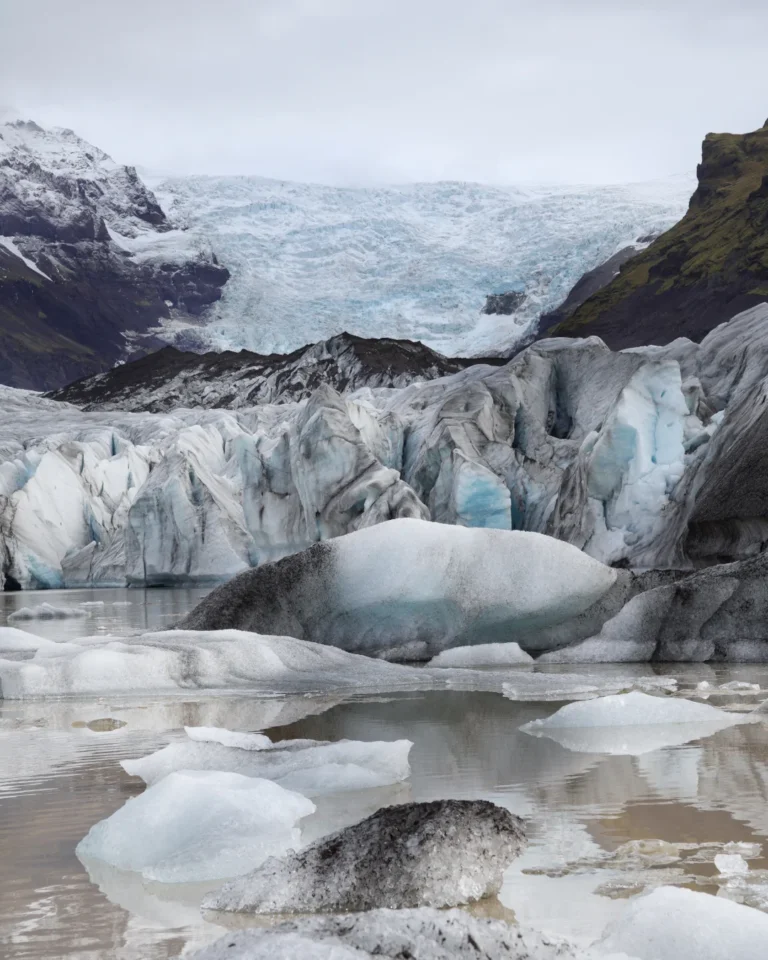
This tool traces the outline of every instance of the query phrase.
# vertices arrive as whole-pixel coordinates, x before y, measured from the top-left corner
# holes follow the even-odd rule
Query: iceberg
[[[200,732],[199,727],[187,741],[173,743],[146,757],[120,762],[128,775],[141,777],[148,785],[153,785],[172,772],[182,770],[225,771],[272,781],[309,796],[380,787],[406,780],[410,774],[408,758],[412,743],[406,740],[390,742],[364,742],[344,740],[334,743],[319,742],[308,740],[272,742],[257,735],[237,734],[225,730]]]
[[[21,621],[67,619],[73,619],[84,618],[88,616],[87,610],[83,609],[84,604],[79,608],[57,607],[46,602],[34,607],[22,607],[9,614],[7,619],[9,623]]]
[[[454,906],[493,895],[500,889],[504,869],[522,850],[526,842],[523,822],[505,809],[486,801],[440,800],[429,803],[414,803],[385,808],[364,820],[316,842],[296,853],[280,859],[271,858],[249,875],[241,877],[205,897],[202,909],[264,914],[360,911],[383,907],[391,909]]]
[[[491,639],[514,640],[517,631],[541,628],[568,620],[592,606],[615,583],[616,572],[569,545],[539,534],[509,530],[473,529],[401,518],[314,545],[305,552],[244,573],[211,592],[178,626],[186,630],[242,629],[295,636],[344,649],[396,659],[427,659],[447,648]]]
[[[300,835],[295,823],[316,810],[311,801],[270,781],[217,771],[180,771],[172,773],[137,797],[131,799],[110,817],[96,824],[75,849],[79,858],[101,860],[123,870],[139,872],[145,879],[165,883],[179,883],[224,878],[244,873],[266,859],[298,845]]]
[[[654,696],[639,691],[607,696],[585,702],[567,704],[548,718],[531,721],[519,729],[534,736],[545,736],[576,752],[639,756],[665,747],[680,745],[706,737],[745,721],[743,716],[732,714],[708,705],[670,697]]]
[[[28,699],[79,695],[179,693],[192,690],[251,690],[273,695],[281,693],[330,693],[344,690],[357,692],[425,688],[436,684],[431,676],[416,669],[366,658],[333,648],[286,637],[265,636],[235,630],[229,631],[171,631],[121,638],[89,637],[62,644],[33,637],[34,655],[28,659],[0,659],[0,699]]]
[[[443,651],[428,662],[430,667],[444,667],[467,668],[491,666],[498,667],[508,666],[531,665],[535,660],[516,643],[510,641],[506,643],[486,644],[478,644],[473,646],[457,647]]]
[[[768,938],[768,916],[758,910],[731,902],[724,898],[674,887],[665,886],[632,900],[618,920],[611,925],[597,946],[602,952],[622,954],[641,960],[679,960],[685,956],[702,960],[764,960]]]

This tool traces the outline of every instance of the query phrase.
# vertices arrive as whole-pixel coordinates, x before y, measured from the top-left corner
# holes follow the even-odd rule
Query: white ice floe
[[[521,649],[517,643],[511,641],[506,643],[480,644],[472,646],[457,647],[441,652],[429,662],[429,667],[445,667],[468,668],[487,666],[506,666],[529,665],[534,663],[534,659],[527,653]]]
[[[719,873],[729,875],[742,875],[749,873],[749,866],[744,857],[739,854],[727,854],[723,853],[715,856],[714,861],[715,866]]]
[[[198,729],[188,740],[172,743],[149,756],[121,762],[128,775],[141,777],[149,786],[156,783],[173,771],[186,770],[226,771],[269,780],[309,796],[380,787],[405,780],[410,774],[408,758],[412,743],[406,740],[387,742],[367,742],[344,740],[332,743],[301,740],[272,743],[266,738],[255,739],[258,735],[238,734],[227,731],[206,731],[202,735]]]
[[[598,945],[604,953],[623,954],[641,960],[745,960],[765,960],[768,943],[768,916],[760,911],[731,902],[725,898],[673,887],[665,886],[632,900],[620,918],[611,925]]]
[[[581,674],[537,672],[535,673],[516,673],[513,680],[504,679],[502,686],[503,695],[508,699],[519,701],[539,701],[592,700],[638,687],[645,689],[662,691],[675,689],[676,683],[673,679],[658,677],[635,677],[610,673],[593,675]],[[459,678],[451,676],[449,686],[461,686]]]
[[[223,772],[180,771],[172,773],[137,797],[131,799],[110,817],[96,824],[78,846],[76,852],[81,859],[99,859],[123,870],[140,872],[145,879],[168,883],[176,883],[233,877],[252,869],[270,856],[277,856],[298,845],[300,835],[295,823],[316,810],[311,801],[270,781]]]
[[[586,702],[568,704],[548,718],[534,720],[521,727],[524,732],[537,736],[546,736],[575,752],[641,755],[664,747],[678,745],[705,737],[744,721],[743,716],[727,713],[709,705],[663,696],[653,696],[637,691],[607,696]]]
[[[169,631],[124,638],[92,637],[52,646],[38,644],[38,652],[29,660],[0,659],[0,698],[19,699],[74,695],[178,693],[193,690],[251,690],[266,693],[326,693],[338,690],[389,690],[425,688],[432,684],[430,676],[423,671],[347,653],[336,648],[309,643],[290,637],[275,637],[234,631]]]
[[[22,607],[7,616],[8,622],[39,620],[70,619],[84,618],[88,615],[86,610],[82,609],[85,605],[81,603],[80,607],[58,607],[43,601],[42,604],[32,607]]]

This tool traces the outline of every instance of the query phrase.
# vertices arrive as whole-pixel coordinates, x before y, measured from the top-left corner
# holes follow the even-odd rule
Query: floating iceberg
[[[744,721],[744,717],[726,712],[711,706],[682,699],[649,695],[635,690],[629,693],[607,696],[585,702],[568,704],[548,718],[531,721],[520,728],[525,732],[537,736],[545,736],[576,752],[640,755],[665,747],[679,745],[708,736]]]
[[[20,699],[75,695],[175,693],[192,690],[250,690],[268,693],[327,693],[339,690],[371,691],[426,688],[436,684],[428,674],[416,669],[366,658],[333,648],[286,637],[263,636],[241,631],[169,631],[124,638],[92,637],[66,643],[34,640],[37,651],[30,660],[0,659],[0,698]]]
[[[768,937],[768,916],[760,911],[731,902],[724,898],[674,887],[665,886],[632,900],[622,915],[608,930],[599,943],[602,952],[623,954],[639,960],[680,960],[684,958],[709,960],[765,960]]]
[[[506,865],[520,854],[526,842],[522,821],[503,808],[486,801],[441,800],[430,803],[414,803],[385,808],[364,820],[316,842],[296,853],[281,859],[272,858],[250,874],[232,881],[203,900],[203,909],[266,914],[358,911],[384,907],[392,909],[423,906],[446,907],[477,900],[498,893]]]
[[[246,629],[265,633],[294,635],[313,641],[394,659],[426,659],[451,646],[490,640],[514,640],[517,629],[529,630],[563,622],[587,610],[615,583],[617,573],[570,545],[539,534],[510,530],[474,529],[409,519],[397,519],[311,546],[307,551],[241,574],[208,595],[181,623],[180,628],[197,630]]]
[[[507,674],[502,684],[503,695],[508,699],[518,701],[537,701],[548,702],[570,700],[592,700],[637,687],[659,691],[675,689],[676,683],[673,679],[658,677],[633,677],[629,675],[618,675],[614,673],[600,674],[581,674],[536,672],[534,673],[516,673],[513,680],[509,680]],[[461,682],[453,675],[449,675],[449,686],[459,686]]]
[[[122,761],[121,765],[129,775],[141,777],[149,786],[156,783],[173,771],[186,770],[226,771],[273,781],[309,796],[386,786],[406,779],[410,774],[408,758],[412,743],[406,740],[390,742],[363,742],[346,740],[330,743],[302,740],[273,743],[259,735],[237,734],[225,730],[200,732],[199,728],[185,741],[173,743],[150,755],[139,759]]]
[[[516,643],[511,641],[506,643],[482,644],[471,646],[457,647],[441,652],[429,662],[429,667],[445,667],[468,668],[490,666],[507,666],[530,665],[534,663],[534,659]]]
[[[140,872],[145,879],[168,883],[176,883],[233,877],[252,869],[268,857],[280,854],[298,845],[300,833],[295,826],[298,820],[313,813],[315,808],[311,801],[270,781],[221,772],[181,771],[172,773],[137,797],[131,799],[110,817],[96,824],[77,846],[76,853],[82,859],[96,858],[123,870]]]
[[[45,602],[34,607],[23,607],[8,615],[8,622],[39,620],[72,619],[84,618],[88,616],[83,604],[78,608],[66,607],[58,607]]]

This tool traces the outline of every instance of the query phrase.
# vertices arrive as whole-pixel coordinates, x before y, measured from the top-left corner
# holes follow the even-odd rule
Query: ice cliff
[[[684,569],[754,556],[768,540],[768,507],[764,492],[765,375],[768,371],[768,306],[759,306],[712,332],[700,345],[682,339],[669,345],[613,353],[599,339],[540,341],[502,366],[477,364],[450,375],[395,388],[366,387],[363,374],[342,394],[322,384],[305,399],[228,410],[179,408],[159,414],[89,411],[12,388],[0,388],[0,496],[1,570],[6,587],[48,587],[94,583],[164,584],[220,580],[322,541],[396,518],[428,519],[454,525],[545,533],[574,545],[593,558],[619,567]]]

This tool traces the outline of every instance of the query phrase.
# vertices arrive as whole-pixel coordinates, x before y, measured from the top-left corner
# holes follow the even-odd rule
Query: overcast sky
[[[283,0],[91,0],[0,1],[0,110],[13,110],[44,125],[67,125],[120,160],[165,172],[251,174],[334,183],[461,179],[501,183],[546,181],[599,183],[643,180],[692,170],[708,130],[746,131],[761,126],[768,115],[766,64],[768,0]]]

